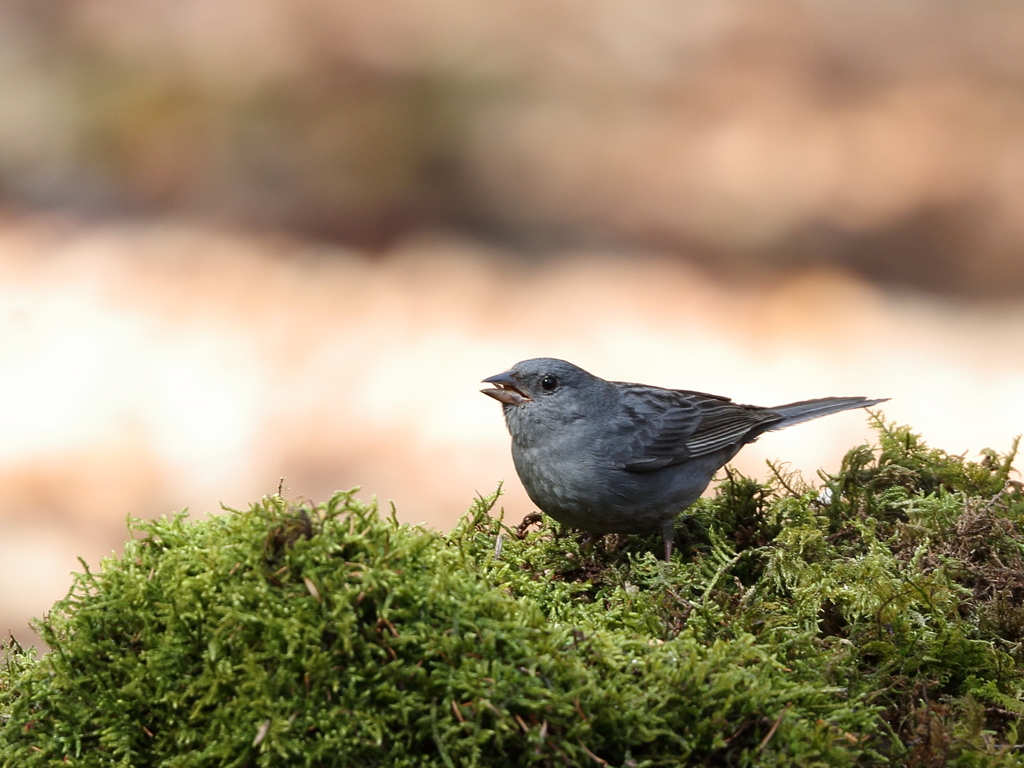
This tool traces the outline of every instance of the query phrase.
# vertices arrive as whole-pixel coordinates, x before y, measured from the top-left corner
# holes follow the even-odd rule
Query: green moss
[[[587,548],[557,526],[511,529],[489,515],[495,499],[479,499],[448,535],[398,523],[343,492],[321,506],[269,497],[249,509],[194,522],[183,516],[136,524],[123,555],[84,572],[38,628],[53,650],[39,660],[10,648],[0,672],[0,765],[332,766],[712,765],[1024,765],[1016,746],[1024,709],[1024,498],[1007,457],[987,451],[979,463],[929,448],[905,428],[879,423],[880,446],[853,449],[838,474],[817,489],[778,468],[770,485],[729,474],[715,497],[699,501],[684,522],[686,542],[670,565],[655,561],[656,537],[611,537]]]

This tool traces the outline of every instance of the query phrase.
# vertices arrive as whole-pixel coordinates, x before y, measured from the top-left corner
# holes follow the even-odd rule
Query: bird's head
[[[502,403],[506,416],[521,412],[555,423],[582,416],[595,407],[600,407],[606,400],[609,383],[566,361],[550,358],[535,358],[518,363],[509,370],[483,380],[483,382],[494,386],[481,391]]]

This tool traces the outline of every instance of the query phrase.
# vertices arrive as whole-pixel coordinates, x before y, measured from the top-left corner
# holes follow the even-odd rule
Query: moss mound
[[[268,497],[250,509],[192,522],[183,516],[137,524],[122,557],[105,560],[98,574],[86,570],[38,628],[53,650],[38,660],[11,647],[0,667],[0,766],[80,765],[169,766],[661,766],[1024,765],[1017,748],[1024,687],[1024,493],[1011,476],[1012,457],[986,452],[978,463],[928,448],[907,429],[879,423],[879,445],[851,450],[840,472],[816,488],[780,470],[767,486],[732,474],[685,519],[687,541],[670,565],[656,561],[657,538],[613,538],[583,551],[575,537],[550,526],[509,528],[488,514],[495,499],[480,499],[448,535],[403,525],[343,492],[321,506]]]

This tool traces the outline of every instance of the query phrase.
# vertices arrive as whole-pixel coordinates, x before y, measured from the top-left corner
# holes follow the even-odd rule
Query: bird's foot
[[[579,542],[581,553],[600,543],[603,543],[605,551],[611,553],[618,551],[628,539],[628,536],[624,534],[605,534],[590,532],[583,532]]]
[[[603,538],[603,534],[591,532],[584,532],[579,541],[579,544],[581,553],[594,545]]]
[[[521,540],[524,539],[529,531],[530,526],[540,523],[543,519],[543,515],[539,512],[532,512],[524,517],[518,526],[516,526],[515,531],[517,538]]]

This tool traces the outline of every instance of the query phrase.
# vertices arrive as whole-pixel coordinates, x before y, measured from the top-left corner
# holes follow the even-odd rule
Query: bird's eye
[[[558,386],[558,381],[555,376],[548,374],[543,377],[540,382],[540,385],[542,389],[548,392],[552,392],[556,390]]]

